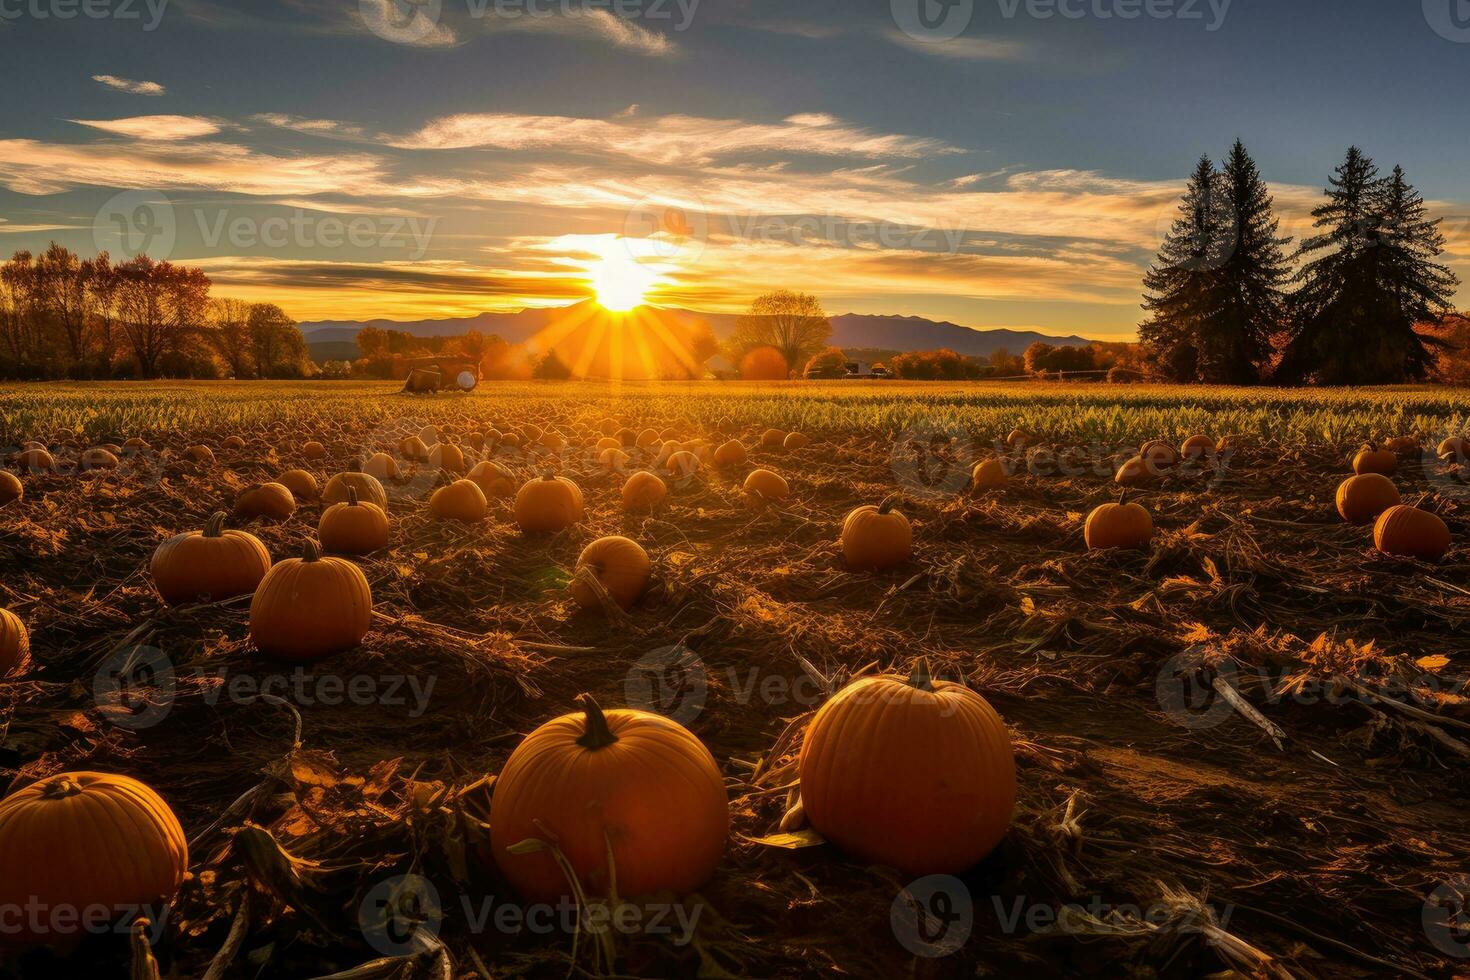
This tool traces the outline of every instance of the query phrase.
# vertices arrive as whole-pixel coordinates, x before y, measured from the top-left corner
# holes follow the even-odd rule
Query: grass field
[[[1297,391],[1120,386],[872,384],[488,385],[469,395],[406,396],[381,383],[0,386],[0,441],[47,443],[62,472],[24,476],[25,497],[0,509],[0,602],[29,625],[33,667],[1,687],[0,763],[9,789],[67,769],[129,773],[153,786],[175,810],[190,842],[190,873],[153,947],[165,975],[234,977],[403,976],[1002,976],[1025,972],[1155,976],[1453,976],[1470,943],[1441,910],[1470,850],[1464,815],[1470,715],[1462,681],[1470,665],[1470,488],[1432,450],[1467,427],[1470,392],[1439,388]],[[483,853],[496,775],[525,733],[573,708],[584,690],[608,707],[648,707],[682,721],[713,753],[731,800],[731,838],[714,878],[697,893],[648,901],[689,927],[591,930],[484,918],[486,899],[525,913]],[[248,636],[249,599],[166,607],[147,572],[157,544],[232,507],[240,491],[300,466],[321,481],[426,426],[527,478],[551,467],[576,480],[587,501],[583,521],[554,535],[523,535],[502,498],[474,525],[433,521],[425,504],[442,475],[411,463],[389,488],[390,545],[356,561],[372,587],[374,624],[361,646],[301,672],[262,658]],[[1015,747],[1019,794],[1009,834],[980,865],[936,884],[850,858],[812,834],[799,815],[795,763],[810,714],[855,675],[908,672],[922,656],[939,676],[969,684],[1003,715]],[[1362,442],[1417,435],[1393,477],[1404,500],[1435,509],[1453,534],[1450,552],[1436,564],[1377,553],[1371,529],[1342,522],[1333,498]],[[671,428],[680,443],[744,442],[749,463],[670,479],[668,506],[647,517],[622,512],[623,473],[603,466],[594,447],[604,420],[634,430]],[[1230,435],[1231,452],[1133,491],[1158,529],[1148,550],[1087,551],[1084,517],[1117,496],[1112,467],[1145,441]],[[631,610],[581,609],[566,593],[581,548],[613,533],[639,541],[654,560],[652,587]],[[889,572],[850,571],[836,542],[846,513],[894,494],[913,525],[913,559]],[[0,963],[18,977],[127,970],[125,937],[90,936],[64,965],[42,949]],[[420,930],[377,928],[385,896],[412,875],[431,883],[442,913],[419,911]],[[972,491],[968,471],[1020,427],[1035,437],[1005,490]],[[321,505],[304,499],[289,520],[247,524],[279,562],[314,536]],[[81,449],[135,436],[149,443],[114,472],[75,472]],[[473,435],[534,427],[566,437],[562,449],[471,448]],[[740,483],[758,465],[784,475],[792,492],[781,504],[750,509]],[[799,451],[758,447],[771,426],[811,437]],[[657,465],[658,447],[630,451],[629,471]],[[196,443],[213,448],[213,464],[184,457]],[[309,439],[325,444],[322,460],[302,454]]]

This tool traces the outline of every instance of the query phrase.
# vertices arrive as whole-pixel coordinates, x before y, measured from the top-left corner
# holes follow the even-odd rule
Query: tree
[[[788,365],[802,365],[826,346],[832,332],[831,324],[816,296],[785,290],[778,290],[759,297],[753,302],[748,313],[740,318],[727,346],[730,360],[737,365],[748,351],[761,346],[771,346],[781,352]]]
[[[211,337],[220,355],[228,366],[233,377],[240,379],[251,377],[255,374],[253,355],[254,346],[250,326],[251,304],[240,300],[221,298],[211,301],[211,317],[214,327]]]
[[[1445,248],[1438,221],[1427,220],[1424,204],[1399,167],[1384,180],[1370,158],[1353,146],[1330,180],[1326,202],[1313,211],[1316,226],[1324,231],[1302,242],[1296,256],[1304,262],[1296,278],[1301,285],[1290,301],[1289,337],[1276,377],[1289,382],[1312,380],[1325,384],[1382,384],[1424,378],[1432,368],[1439,339],[1415,330],[1417,323],[1437,323],[1447,313],[1458,279],[1435,260]]]
[[[829,347],[812,357],[807,363],[804,372],[804,377],[808,379],[835,379],[844,377],[847,371],[847,357],[841,349],[833,347]]]
[[[34,274],[40,307],[60,328],[65,341],[69,373],[81,374],[87,350],[87,309],[85,283],[81,261],[75,253],[53,241],[46,251],[36,259]]]
[[[1178,381],[1200,381],[1199,368],[1205,361],[1200,352],[1215,309],[1214,283],[1223,260],[1222,249],[1226,236],[1221,232],[1230,223],[1217,174],[1208,156],[1202,156],[1189,180],[1179,209],[1180,213],[1162,243],[1157,259],[1145,274],[1143,307],[1151,317],[1139,327],[1139,338],[1166,375]],[[1177,373],[1187,369],[1188,375]]]
[[[1228,223],[1222,229],[1230,238],[1223,248],[1224,258],[1217,272],[1208,281],[1210,314],[1202,326],[1198,373],[1204,381],[1233,384],[1257,383],[1271,351],[1271,339],[1285,318],[1285,285],[1291,273],[1283,250],[1292,239],[1279,236],[1279,221],[1274,214],[1272,198],[1256,166],[1240,140],[1235,141],[1220,179]]]
[[[11,372],[23,376],[34,376],[40,367],[43,353],[40,337],[40,301],[36,281],[34,261],[30,252],[18,251],[0,269],[0,330],[9,359]]]
[[[92,259],[83,262],[83,274],[86,284],[89,305],[93,316],[96,320],[100,336],[99,360],[104,374],[111,373],[115,355],[115,332],[119,279],[108,252],[104,250]]]
[[[201,270],[178,266],[166,261],[155,261],[144,254],[116,267],[119,277],[118,303],[120,320],[141,374],[145,377],[158,377],[160,361],[167,353],[181,353],[190,334],[201,329],[207,317],[209,280]]]
[[[571,370],[560,359],[554,351],[547,351],[535,364],[532,371],[532,377],[537,380],[568,380],[571,376]]]
[[[247,320],[253,355],[257,372],[263,378],[297,378],[305,376],[309,369],[309,358],[304,338],[296,324],[280,307],[274,304],[253,304],[249,309]]]

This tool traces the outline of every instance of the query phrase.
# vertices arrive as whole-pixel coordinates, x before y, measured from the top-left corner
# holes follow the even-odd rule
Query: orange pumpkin
[[[1176,465],[1179,460],[1179,455],[1172,445],[1161,440],[1155,440],[1144,444],[1140,449],[1139,454],[1144,460],[1150,463],[1155,470],[1167,469]]]
[[[677,479],[687,479],[695,475],[701,467],[699,459],[693,452],[682,450],[672,454],[666,462],[667,471]]]
[[[361,464],[361,471],[379,480],[397,480],[400,476],[400,471],[396,459],[386,452],[378,452]]]
[[[429,455],[429,448],[425,441],[419,435],[411,435],[401,440],[399,444],[399,455],[410,461],[417,462],[427,462]]]
[[[349,561],[332,557],[322,557],[315,542],[307,541],[301,559],[287,559],[273,566],[254,593],[249,616],[250,635],[262,654],[285,660],[309,663],[358,646],[371,626],[372,602],[369,585],[361,570]]]
[[[641,431],[638,435],[635,442],[636,448],[644,450],[650,449],[660,441],[658,431],[651,428],[648,428]]]
[[[760,444],[762,448],[783,448],[788,433],[782,430],[774,428],[769,428],[763,432],[760,438]]]
[[[262,518],[284,521],[292,515],[296,508],[295,500],[290,490],[282,484],[273,482],[253,486],[240,493],[236,499],[234,510],[235,516],[247,519]]]
[[[1157,479],[1161,474],[1157,466],[1141,455],[1136,455],[1125,460],[1116,472],[1114,480],[1120,486],[1137,486],[1147,484]]]
[[[360,501],[354,489],[348,488],[348,501],[332,505],[323,512],[319,521],[318,534],[322,547],[329,552],[352,555],[367,554],[387,546],[389,539],[389,521],[384,511],[374,503]]]
[[[82,472],[99,470],[108,471],[115,470],[119,464],[117,456],[110,450],[100,447],[94,447],[81,453],[79,460],[79,467]]]
[[[906,516],[895,508],[899,498],[893,495],[877,506],[869,505],[856,508],[847,515],[842,528],[840,540],[844,559],[849,568],[856,570],[882,570],[907,562],[912,552],[912,528]]]
[[[586,581],[587,577],[595,578],[614,602],[625,609],[631,608],[642,596],[647,589],[651,572],[651,562],[645,550],[636,542],[623,536],[609,536],[593,541],[581,553],[577,561],[574,576],[569,586],[569,592],[574,601],[586,609],[600,609],[600,602],[594,590]]]
[[[484,493],[476,482],[467,479],[463,479],[437,489],[431,497],[429,504],[429,515],[440,520],[452,520],[467,523],[483,521],[488,512],[488,503]]]
[[[514,505],[514,516],[523,532],[532,533],[558,532],[580,521],[584,512],[583,496],[579,488],[569,479],[557,476],[548,470],[543,476],[526,482],[517,493]]]
[[[1397,454],[1387,449],[1374,449],[1370,446],[1365,446],[1353,457],[1352,466],[1354,473],[1358,475],[1369,474],[1380,474],[1386,476],[1391,476],[1396,472],[1398,461]]]
[[[502,464],[491,460],[484,460],[472,467],[465,478],[478,485],[487,499],[510,497],[517,492],[517,480],[515,474]]]
[[[622,471],[630,461],[628,454],[620,449],[611,448],[602,451],[599,455],[599,465],[610,471]]]
[[[597,452],[601,453],[611,449],[621,449],[622,443],[618,440],[611,437],[602,437],[596,444],[595,448]]]
[[[1384,444],[1384,448],[1402,457],[1413,455],[1419,452],[1421,448],[1419,439],[1414,436],[1399,436],[1387,440]]]
[[[729,440],[718,447],[714,453],[713,460],[716,466],[722,468],[738,466],[746,463],[748,457],[744,445],[737,440]]]
[[[305,459],[310,460],[318,460],[323,459],[326,455],[326,448],[321,442],[313,440],[303,444],[302,449],[302,454]]]
[[[426,446],[432,447],[440,442],[440,435],[437,429],[432,425],[425,425],[419,432],[417,436]]]
[[[1429,562],[1437,562],[1443,558],[1451,543],[1451,534],[1443,520],[1431,512],[1407,505],[1399,505],[1387,509],[1379,516],[1374,528],[1375,547],[1384,554],[1415,558]]]
[[[796,451],[804,448],[809,445],[811,441],[809,437],[802,433],[793,431],[787,435],[783,442],[783,448],[788,451]]]
[[[1206,435],[1195,435],[1185,439],[1180,448],[1179,454],[1185,461],[1198,462],[1216,453],[1216,444],[1214,439]]]
[[[620,428],[614,435],[623,447],[633,447],[636,443],[638,439],[638,433],[634,430],[630,428]]]
[[[655,474],[645,471],[639,471],[628,477],[623,486],[622,493],[623,509],[631,513],[649,513],[659,508],[667,498],[668,490],[663,481]]]
[[[56,461],[50,452],[44,448],[26,448],[15,457],[14,466],[25,472],[34,474],[47,473],[54,473],[56,469]]]
[[[910,875],[959,874],[992,852],[1009,828],[1016,795],[1015,753],[1004,722],[984,698],[960,684],[932,680],[923,662],[909,679],[890,675],[862,678],[839,691],[818,711],[807,729],[798,762],[802,805],[811,826],[839,848],[866,861],[892,866]]]
[[[24,495],[24,486],[16,475],[8,471],[0,470],[0,506],[22,499]]]
[[[188,447],[183,455],[192,462],[202,465],[212,465],[217,461],[212,449],[206,445],[199,444]]]
[[[183,880],[189,864],[186,840],[180,823],[163,799],[145,784],[126,776],[82,771],[54,775],[24,787],[0,801],[0,858],[6,870],[0,877],[0,907],[17,910],[35,906],[53,912],[67,909],[79,917],[84,909],[106,908],[112,921],[136,914],[138,908],[173,898]],[[72,918],[70,924],[54,916],[15,916],[19,930],[5,937],[6,944],[69,946],[81,936],[84,921]]]
[[[347,501],[349,489],[354,490],[360,500],[373,503],[386,512],[387,508],[387,495],[381,483],[374,477],[362,471],[360,464],[354,462],[348,471],[334,475],[328,482],[322,493],[322,502],[328,505]]]
[[[24,623],[18,616],[6,609],[0,609],[0,678],[23,674],[28,665],[30,648],[28,631]]]
[[[789,494],[789,487],[787,481],[779,475],[769,470],[757,469],[749,473],[742,487],[747,506],[753,509],[760,509],[768,505],[783,502]]]
[[[1368,473],[1351,477],[1341,483],[1336,494],[1336,505],[1339,513],[1346,522],[1357,525],[1373,523],[1384,511],[1401,503],[1399,492],[1392,481],[1386,476],[1376,473]]]
[[[1003,462],[998,458],[989,458],[980,461],[973,467],[971,483],[972,487],[977,490],[990,490],[1003,489],[1008,485],[1009,477]]]
[[[548,430],[542,433],[541,437],[538,441],[541,447],[551,452],[559,452],[565,448],[566,444],[566,439],[558,432],[552,430]]]
[[[1454,436],[1445,439],[1439,444],[1436,454],[1438,458],[1447,462],[1462,464],[1470,460],[1470,440],[1462,436]]]
[[[255,536],[243,531],[223,529],[226,514],[220,512],[213,515],[202,530],[179,534],[163,542],[155,551],[150,564],[150,572],[160,596],[170,605],[196,601],[214,602],[254,593],[273,563],[264,544]]]
[[[1006,441],[1008,448],[1015,450],[1023,447],[1035,441],[1035,437],[1027,431],[1019,428],[1012,430],[1008,435]]]
[[[1152,520],[1147,510],[1139,504],[1127,502],[1126,494],[1116,503],[1107,503],[1093,510],[1086,519],[1084,530],[1084,538],[1087,547],[1092,550],[1116,548],[1146,548],[1152,539],[1154,531]]]
[[[223,439],[222,446],[226,450],[237,451],[242,450],[246,448],[246,443],[244,439],[236,434]]]
[[[462,451],[456,445],[449,443],[439,443],[431,450],[428,463],[430,467],[454,474],[463,474],[466,469],[466,462]]]
[[[724,780],[711,754],[695,736],[676,722],[649,712],[625,709],[603,712],[589,694],[579,697],[582,710],[546,723],[527,736],[501,769],[493,790],[490,848],[495,863],[518,893],[530,901],[551,902],[570,896],[566,877],[551,851],[516,846],[531,840],[554,841],[588,895],[606,896],[615,889],[620,896],[639,897],[667,891],[681,896],[699,889],[713,874],[725,847],[730,825]]]
[[[314,475],[303,469],[291,469],[281,474],[277,482],[286,487],[297,500],[314,501],[320,498],[320,488]]]

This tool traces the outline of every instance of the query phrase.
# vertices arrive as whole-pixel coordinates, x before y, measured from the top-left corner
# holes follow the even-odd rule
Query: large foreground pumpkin
[[[807,730],[799,760],[802,804],[812,827],[843,850],[865,860],[888,865],[912,875],[962,872],[986,856],[1004,837],[1010,822],[1017,789],[1013,748],[1003,721],[983,697],[960,684],[932,680],[923,663],[909,679],[888,675],[861,679],[839,691],[818,711]]]
[[[289,559],[276,564],[258,586],[250,608],[249,623],[251,636],[261,653],[284,660],[310,662],[356,647],[371,627],[372,603],[369,585],[362,571],[351,562],[338,558],[322,557],[315,542],[307,541],[301,559]]]
[[[1434,513],[1407,505],[1398,505],[1385,510],[1379,517],[1374,528],[1375,547],[1382,553],[1403,557],[1409,557],[1437,563],[1451,547],[1451,534],[1445,522]]]
[[[21,674],[29,664],[30,654],[29,633],[24,623],[18,616],[6,609],[0,609],[0,679]]]
[[[158,546],[151,560],[150,571],[160,595],[169,605],[197,601],[217,601],[253,593],[270,568],[272,561],[264,544],[252,534],[242,531],[224,529],[225,513],[219,512],[211,517],[202,531],[188,532],[171,537]]]
[[[669,891],[683,896],[709,880],[723,852],[728,834],[728,804],[723,779],[712,755],[694,735],[675,721],[648,712],[626,709],[604,712],[588,694],[578,698],[583,710],[551,720],[529,735],[508,759],[495,784],[491,816],[491,849],[495,863],[523,898],[550,903],[572,893],[552,853],[515,847],[531,839],[555,841],[590,896],[608,897],[614,878],[620,896],[634,897]]]
[[[1388,477],[1378,473],[1365,473],[1348,478],[1340,485],[1336,493],[1336,505],[1339,513],[1345,521],[1358,525],[1373,523],[1384,511],[1401,503],[1400,495],[1395,485]]]
[[[381,508],[371,502],[359,501],[355,489],[348,488],[348,502],[330,505],[322,514],[318,526],[318,537],[324,550],[341,554],[364,555],[387,546],[390,535],[388,518]]]
[[[514,504],[515,518],[522,531],[529,533],[559,532],[581,520],[584,510],[583,495],[575,483],[548,470],[543,476],[526,482],[517,494]]]
[[[20,930],[0,937],[3,945],[70,944],[83,937],[83,910],[101,906],[113,920],[136,913],[138,907],[173,898],[189,865],[183,828],[165,802],[147,785],[126,776],[86,772],[71,772],[51,776],[10,794],[0,804],[0,908],[19,910],[35,907],[50,914],[35,917],[18,913],[7,925]],[[70,913],[70,921],[58,917]]]

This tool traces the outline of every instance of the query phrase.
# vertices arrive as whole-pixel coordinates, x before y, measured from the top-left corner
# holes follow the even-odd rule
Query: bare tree
[[[6,349],[17,373],[24,374],[40,367],[42,353],[41,332],[42,311],[36,282],[35,265],[32,254],[27,251],[18,251],[0,269],[0,328]]]
[[[119,309],[125,333],[144,377],[157,377],[161,358],[166,354],[180,351],[187,336],[202,326],[207,318],[209,281],[201,270],[182,267],[141,255],[117,267],[120,276]]]
[[[87,298],[82,264],[77,254],[54,242],[35,262],[35,277],[41,305],[62,329],[70,362],[69,369],[71,373],[81,372],[87,352]]]
[[[115,358],[115,334],[119,281],[116,270],[107,251],[102,251],[92,259],[83,262],[83,273],[91,315],[95,318],[100,338],[100,360],[104,373],[110,373]]]

